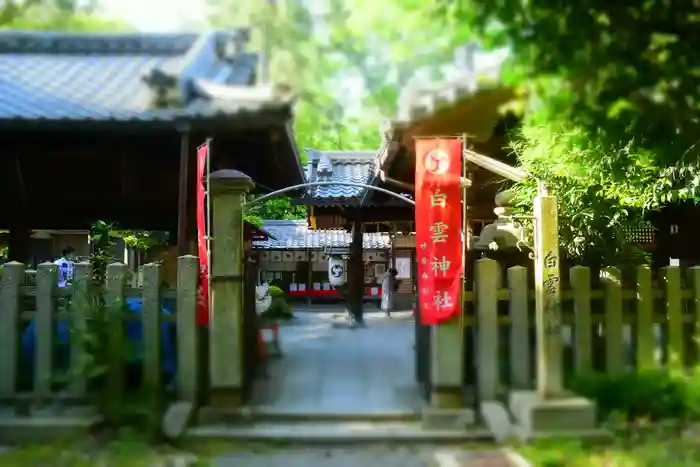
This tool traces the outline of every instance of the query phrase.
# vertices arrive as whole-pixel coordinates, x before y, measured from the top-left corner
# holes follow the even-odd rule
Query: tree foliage
[[[429,5],[431,13],[471,32],[472,38],[487,47],[509,46],[512,54],[505,77],[512,85],[520,87],[527,99],[527,110],[514,147],[522,164],[539,178],[546,180],[559,197],[564,247],[573,256],[603,255],[606,261],[613,261],[622,251],[624,232],[646,218],[647,213],[682,200],[697,200],[699,195],[698,146],[700,100],[697,92],[700,81],[700,40],[695,32],[700,24],[700,11],[693,2],[646,0],[627,2],[552,2],[545,0],[433,0]],[[519,187],[522,202],[532,193],[532,185]]]
[[[271,81],[291,86],[298,96],[294,126],[296,142],[300,149],[308,148],[336,150],[377,150],[380,144],[379,125],[383,119],[395,117],[399,92],[413,77],[416,70],[437,71],[451,56],[451,45],[440,36],[441,24],[422,17],[420,11],[408,11],[398,0],[388,0],[378,9],[375,3],[365,0],[330,0],[326,2],[306,2],[295,0],[239,3],[228,0],[207,0],[211,13],[211,25],[217,27],[250,26],[253,33],[250,49],[268,51]],[[280,218],[303,217],[305,210],[293,208],[289,201],[277,199],[250,213],[250,220],[255,222],[255,217]],[[387,15],[396,17],[391,21],[386,21]]]
[[[101,17],[95,13],[99,3],[94,0],[89,1],[69,0],[5,0],[0,9],[0,27],[8,29],[83,32],[119,31],[128,29],[127,25],[122,22]]]

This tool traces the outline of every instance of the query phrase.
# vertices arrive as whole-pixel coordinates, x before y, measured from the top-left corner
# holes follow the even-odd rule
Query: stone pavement
[[[324,310],[295,309],[296,321],[279,329],[283,356],[270,361],[267,376],[255,382],[252,405],[257,410],[270,413],[311,416],[320,416],[336,414],[361,415],[418,413],[425,404],[415,380],[414,353],[414,324],[410,312],[395,313],[390,320],[380,312],[365,313],[367,328],[350,329],[341,308],[330,306]],[[410,444],[375,444],[332,445],[321,447],[316,445],[270,446],[218,455],[209,461],[213,467],[396,467],[528,467],[520,458],[511,459],[497,447],[472,449],[463,445],[453,448],[444,445]],[[353,424],[339,421],[345,427]],[[278,439],[285,439],[281,432]]]
[[[424,403],[415,379],[414,356],[414,325],[409,313],[397,313],[394,319],[388,319],[381,312],[366,313],[367,328],[350,329],[340,307],[335,313],[321,312],[307,313],[296,311],[296,325],[283,326],[279,329],[283,357],[269,361],[268,376],[258,379],[254,388],[252,405],[277,412],[324,413],[369,413],[414,412],[420,410]]]
[[[303,448],[274,450],[267,452],[254,452],[234,453],[217,457],[210,463],[214,467],[276,467],[284,465],[286,467],[526,467],[529,465],[519,457],[513,458],[498,450],[463,450],[420,446],[405,448],[371,447],[333,448]]]

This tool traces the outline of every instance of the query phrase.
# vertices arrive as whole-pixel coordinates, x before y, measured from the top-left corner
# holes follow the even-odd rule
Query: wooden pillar
[[[210,175],[210,191],[212,198],[213,212],[212,267],[212,305],[210,327],[210,377],[211,389],[210,396],[212,405],[222,407],[239,406],[242,402],[244,380],[243,365],[244,336],[242,327],[244,302],[244,260],[243,217],[246,194],[254,185],[251,179],[243,173],[235,170],[219,170]]]
[[[536,255],[535,262],[535,312],[537,356],[537,389],[541,396],[560,395],[563,390],[563,376],[561,318],[560,273],[557,200],[555,196],[540,194],[534,201]]]
[[[362,223],[359,221],[353,221],[352,228],[352,236],[350,258],[348,262],[348,288],[347,303],[348,309],[357,324],[363,324],[363,316],[364,278],[363,247],[363,242]]]
[[[188,195],[190,187],[189,180],[189,165],[191,160],[189,148],[189,126],[186,125],[179,129],[180,141],[179,170],[178,197],[177,241],[178,256],[183,256],[189,254],[188,229]]]
[[[26,263],[30,260],[30,230],[27,213],[29,212],[28,198],[21,161],[19,154],[11,154],[3,163],[3,171],[9,172],[10,176],[9,190],[13,201],[10,206],[10,229],[8,239],[8,260],[17,262]]]
[[[396,269],[396,244],[395,246],[396,238],[396,224],[392,223],[390,235],[390,268]]]
[[[30,231],[27,226],[23,215],[20,214],[13,219],[8,238],[8,260],[17,262],[26,263],[30,260]]]

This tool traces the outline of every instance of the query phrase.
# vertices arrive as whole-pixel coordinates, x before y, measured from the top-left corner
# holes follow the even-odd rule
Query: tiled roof
[[[0,121],[16,120],[103,121],[168,121],[180,119],[222,116],[261,110],[267,106],[275,107],[267,95],[263,100],[253,87],[258,56],[242,51],[247,39],[247,30],[200,34],[76,34],[8,31],[0,33]],[[236,101],[226,97],[228,87],[250,89],[251,98],[244,92],[238,92]]]
[[[305,220],[264,220],[263,225],[264,230],[275,237],[262,241],[253,241],[253,247],[263,249],[321,249],[327,246],[341,247],[351,245],[351,234],[344,230],[311,230]],[[389,249],[391,244],[389,235],[381,233],[365,233],[363,237],[363,249]]]
[[[383,140],[376,161],[378,169],[371,183],[379,183],[383,188],[388,188],[388,184],[378,182],[382,171],[391,177],[391,168],[397,156],[401,158],[412,157],[413,147],[404,152],[399,150],[405,143],[405,131],[410,131],[412,136],[421,136],[421,131],[418,122],[431,120],[447,109],[453,108],[478,96],[483,97],[492,109],[497,109],[512,99],[514,90],[507,87],[502,80],[502,70],[510,52],[506,48],[488,52],[482,52],[473,44],[466,44],[455,49],[455,63],[447,70],[447,75],[427,84],[410,83],[401,91],[398,104],[398,114],[395,119],[385,121],[381,130]],[[492,131],[493,116],[479,114],[477,119],[481,125],[485,125]],[[470,139],[477,135],[471,134]],[[501,113],[495,113],[496,118]],[[462,122],[463,127],[468,122]]]
[[[367,184],[374,170],[376,151],[333,151],[309,149],[305,149],[308,159],[306,173],[308,182],[323,181],[334,181]],[[355,203],[359,202],[367,188],[346,186],[322,186],[308,188],[303,198],[306,202],[330,202],[328,201]]]
[[[501,76],[502,66],[506,59],[508,51],[504,49],[489,54],[490,59],[486,65],[476,66],[474,56],[466,60],[467,64],[452,71],[451,76],[446,80],[425,86],[408,86],[402,90],[399,100],[398,122],[409,122],[430,118],[436,114],[439,110],[450,107],[482,90],[498,87],[501,83]],[[475,55],[473,49],[470,54]]]

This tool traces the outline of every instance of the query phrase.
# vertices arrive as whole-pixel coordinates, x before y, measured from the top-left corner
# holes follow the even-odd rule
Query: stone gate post
[[[464,350],[464,332],[460,318],[454,318],[449,321],[433,326],[431,330],[431,386],[430,403],[432,407],[439,409],[462,409],[462,400],[464,373],[464,364],[463,360]]]
[[[211,292],[212,302],[210,329],[210,397],[212,406],[227,407],[236,406],[242,404],[243,372],[243,331],[242,327],[244,287],[243,281],[244,264],[243,213],[246,193],[255,186],[250,177],[240,171],[227,169],[214,172],[209,177],[209,193],[212,198],[211,278],[212,282]]]
[[[601,435],[595,430],[596,418],[596,408],[594,403],[566,390],[563,385],[561,306],[559,241],[557,197],[548,194],[545,187],[541,185],[539,195],[534,199],[535,235],[535,296],[536,358],[537,362],[536,391],[515,390],[509,394],[509,403],[510,411],[516,422],[516,435],[525,440],[547,435],[579,437],[589,435]]]

